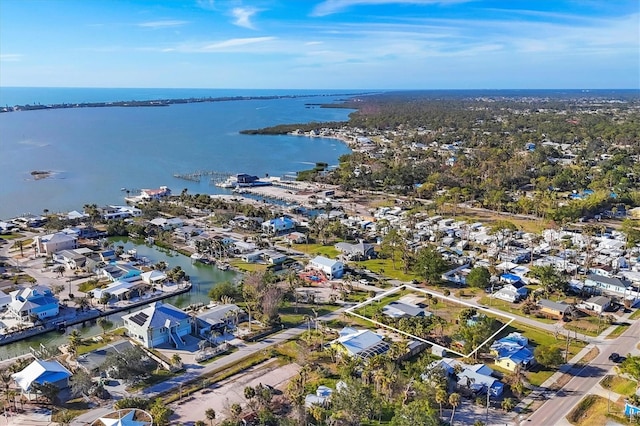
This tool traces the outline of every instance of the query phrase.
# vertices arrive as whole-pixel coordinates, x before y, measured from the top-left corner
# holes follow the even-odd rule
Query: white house
[[[169,304],[164,304],[161,302],[154,302],[144,309],[128,315],[123,316],[124,324],[130,336],[141,343],[148,348],[153,348],[159,345],[170,344],[175,347],[184,347],[185,343],[182,337],[191,333],[191,329],[192,319],[187,313]]]
[[[332,343],[343,353],[351,357],[367,358],[376,355],[384,354],[390,347],[389,343],[383,340],[383,337],[369,330],[358,330],[348,327],[344,327],[339,333],[340,337]]]
[[[578,308],[585,309],[600,314],[604,312],[611,304],[611,298],[604,296],[594,296],[583,302],[577,305]]]
[[[267,233],[277,235],[289,232],[295,230],[296,224],[294,220],[288,217],[280,217],[263,222],[261,226],[263,231]]]
[[[344,265],[342,262],[334,260],[321,256],[317,256],[310,261],[307,267],[311,269],[317,270],[322,272],[330,279],[336,278],[340,278],[343,274],[344,270]]]
[[[10,293],[12,300],[8,306],[8,312],[18,319],[24,321],[29,320],[31,315],[35,315],[40,319],[57,316],[59,312],[59,304],[58,299],[54,297],[50,289],[46,287],[37,285],[29,288],[22,288]]]
[[[61,390],[69,386],[68,381],[72,374],[63,365],[56,361],[45,361],[36,359],[24,369],[11,375],[14,380],[23,393],[33,393],[32,385],[35,383],[41,385],[48,383],[52,384]]]
[[[36,253],[40,255],[49,255],[64,250],[72,250],[77,248],[77,237],[73,235],[69,235],[62,232],[34,237],[34,241]]]

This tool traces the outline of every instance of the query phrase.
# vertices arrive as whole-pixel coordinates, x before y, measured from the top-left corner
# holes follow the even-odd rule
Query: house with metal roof
[[[490,348],[490,353],[495,356],[495,364],[510,371],[515,371],[518,367],[525,369],[531,366],[535,361],[533,352],[528,345],[528,339],[519,333],[512,333],[507,336],[494,342]]]
[[[322,272],[330,279],[335,278],[339,278],[343,275],[344,269],[344,265],[342,262],[334,260],[321,256],[316,256],[315,258],[311,259],[307,267],[311,269],[318,270]]]
[[[74,235],[69,235],[62,232],[57,232],[57,233],[34,237],[35,252],[39,255],[51,255],[54,253],[64,250],[71,250],[77,248],[77,242],[78,238]]]
[[[294,220],[288,217],[283,216],[278,218],[273,219],[263,222],[261,225],[263,232],[275,235],[279,235],[287,233],[292,231],[296,229],[296,224]]]
[[[135,346],[128,340],[120,340],[115,342],[107,344],[100,348],[85,354],[78,356],[76,360],[79,367],[83,368],[87,373],[96,373],[104,363],[108,355],[113,353],[118,354],[131,349]]]
[[[547,299],[541,299],[538,301],[538,305],[540,308],[540,312],[546,316],[559,319],[563,319],[570,314],[573,306],[566,303],[561,302],[557,302]]]
[[[342,353],[351,357],[367,358],[385,353],[390,347],[389,343],[383,340],[383,337],[369,330],[359,330],[349,327],[344,327],[339,333],[339,337],[332,343]]]
[[[22,288],[9,293],[12,299],[8,306],[8,312],[16,318],[22,321],[28,321],[31,315],[35,315],[40,319],[58,316],[59,310],[59,302],[48,287],[38,285],[28,288]]]
[[[354,244],[343,242],[336,243],[334,247],[341,252],[344,256],[350,260],[366,260],[375,257],[375,253],[374,246],[361,240],[357,243]]]
[[[128,332],[129,336],[138,341],[148,348],[153,348],[160,345],[168,344],[174,347],[183,347],[185,344],[183,337],[191,333],[192,318],[185,312],[169,304],[164,304],[161,302],[154,302],[145,309],[123,316],[124,324]]]
[[[12,374],[11,376],[23,393],[33,393],[32,385],[35,383],[41,385],[48,383],[52,384],[60,389],[63,389],[69,386],[69,377],[73,374],[57,361],[45,361],[36,359],[22,371]]]
[[[433,314],[418,306],[411,304],[398,301],[393,301],[383,307],[382,313],[392,318],[400,318],[421,317],[430,316]]]
[[[585,288],[591,288],[593,293],[599,293],[603,292],[608,293],[612,293],[619,296],[628,294],[632,291],[632,287],[631,283],[619,278],[595,274],[589,274],[585,280]]]

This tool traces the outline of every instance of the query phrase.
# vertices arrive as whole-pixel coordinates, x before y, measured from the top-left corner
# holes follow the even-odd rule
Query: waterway
[[[190,278],[193,286],[190,292],[180,295],[165,299],[163,303],[169,303],[175,306],[183,308],[191,304],[209,302],[208,291],[218,283],[226,281],[237,281],[241,276],[233,271],[223,271],[213,266],[195,262],[190,258],[171,250],[145,244],[141,241],[118,238],[113,238],[114,245],[123,245],[126,250],[135,249],[139,258],[146,257],[152,264],[162,261],[166,262],[169,268],[180,266]],[[58,346],[67,342],[69,333],[74,329],[79,329],[83,337],[98,335],[103,331],[94,320],[68,328],[65,333],[51,332],[0,347],[0,359],[5,359],[28,353],[30,348],[39,349],[41,344],[48,348]],[[113,327],[118,327],[123,325],[121,317],[129,312],[126,311],[106,317]]]
[[[319,161],[336,166],[339,156],[351,152],[345,144],[335,139],[288,136],[244,135],[239,131],[283,124],[334,121],[345,121],[352,110],[320,107],[316,103],[338,103],[342,96],[280,98],[180,104],[163,107],[113,107],[58,109],[0,113],[0,220],[27,213],[41,214],[45,208],[51,213],[81,210],[85,204],[123,204],[125,194],[120,188],[132,190],[168,186],[178,193],[185,188],[192,193],[230,193],[211,184],[207,175],[199,182],[178,179],[173,175],[205,171],[280,176],[311,168]],[[36,90],[10,91],[3,88],[4,104],[20,103],[20,92],[29,103],[111,100],[143,100],[164,94],[177,98],[190,97],[192,92],[175,90],[168,93],[140,93],[134,90],[92,91],[52,90],[41,93]],[[49,178],[36,180],[30,173],[37,170],[53,172]],[[201,96],[221,94],[214,92],[198,92]],[[238,94],[252,95],[245,91]]]

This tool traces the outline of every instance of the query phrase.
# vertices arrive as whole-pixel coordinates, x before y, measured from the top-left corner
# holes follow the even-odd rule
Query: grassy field
[[[308,255],[320,255],[328,258],[333,259],[341,253],[332,245],[312,244],[297,244],[294,248],[299,251],[306,253]]]
[[[267,269],[267,265],[254,263],[249,263],[245,262],[240,259],[232,259],[229,263],[231,266],[241,271],[247,272],[251,272],[264,271]]]
[[[500,299],[490,298],[489,296],[485,296],[478,300],[478,304],[489,306],[489,307],[498,309],[505,312],[517,315],[525,316],[522,312],[520,305],[501,300]],[[540,322],[552,324],[558,321],[551,319],[542,317],[542,318],[535,317],[535,320]],[[526,316],[529,317],[530,315]]]
[[[623,377],[617,376],[609,375],[602,379],[600,383],[605,389],[610,389],[611,391],[624,396],[628,396],[633,394],[637,388],[637,382]]]
[[[564,327],[565,329],[578,332],[586,335],[596,337],[610,326],[608,323],[600,318],[594,317],[586,317],[577,319],[565,324]]]
[[[609,401],[605,398],[595,395],[588,395],[567,415],[567,419],[572,424],[578,426],[603,426],[610,422],[612,417],[616,421],[622,424],[629,424],[623,416],[624,405],[613,401]]]
[[[640,309],[636,309],[629,317],[629,319],[635,320],[636,319],[640,319]]]
[[[112,342],[122,339],[122,336],[125,334],[126,330],[124,327],[120,327],[120,328],[113,330],[99,336],[95,336],[97,340],[93,340],[90,338],[84,338],[80,344],[77,349],[77,356],[82,355],[90,352],[100,348]]]
[[[282,323],[286,328],[294,327],[303,323],[306,319],[305,317],[315,318],[315,312],[319,317],[335,311],[339,309],[340,305],[331,305],[325,304],[316,306],[304,305],[300,304],[297,308],[292,305],[287,306],[279,309],[279,312]]]
[[[352,262],[359,267],[366,269],[389,278],[407,282],[411,281],[415,279],[420,280],[420,277],[410,272],[405,274],[402,270],[402,265],[400,260],[396,260],[394,269],[392,259],[371,259],[366,261]]]

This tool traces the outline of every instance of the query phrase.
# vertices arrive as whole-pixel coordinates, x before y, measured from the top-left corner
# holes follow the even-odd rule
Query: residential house
[[[463,389],[467,389],[477,395],[482,394],[490,393],[490,396],[500,397],[504,390],[504,384],[496,378],[492,376],[493,370],[483,364],[478,364],[470,366],[466,366],[461,372],[457,374],[458,379],[457,384],[458,388]]]
[[[430,316],[433,314],[418,306],[411,304],[398,301],[393,301],[383,307],[383,314],[388,316],[392,318],[400,318],[421,317]]]
[[[156,270],[152,270],[150,271],[144,272],[140,274],[140,278],[144,283],[152,285],[158,284],[164,282],[167,278],[166,274],[160,271]]]
[[[541,299],[538,301],[538,305],[540,308],[540,313],[548,317],[557,319],[564,320],[566,316],[570,314],[573,308],[572,305],[567,304],[562,302],[555,302],[551,300],[547,299]]]
[[[36,392],[32,387],[34,383],[40,385],[47,383],[54,385],[59,389],[63,389],[69,387],[69,378],[73,374],[57,361],[45,361],[36,359],[21,371],[13,374],[11,376],[23,393],[27,394]]]
[[[375,257],[376,255],[373,245],[360,240],[358,243],[353,244],[344,242],[340,242],[335,244],[335,248],[341,252],[348,260],[367,260]]]
[[[532,351],[528,345],[528,339],[519,333],[515,332],[505,337],[494,342],[490,348],[490,353],[495,356],[495,364],[510,371],[514,371],[518,368],[527,369],[536,362]]]
[[[594,312],[594,313],[598,314],[602,314],[611,305],[612,299],[608,297],[604,296],[594,296],[576,306],[579,308]]]
[[[58,263],[64,265],[67,270],[74,270],[83,268],[86,265],[87,257],[79,253],[74,250],[63,250],[54,254],[53,255],[53,260]]]
[[[53,254],[63,250],[72,250],[77,248],[77,237],[73,235],[69,235],[62,232],[57,232],[57,233],[34,237],[35,250],[37,255],[53,255]]]
[[[38,285],[28,288],[21,288],[10,293],[12,300],[8,306],[8,312],[21,321],[29,321],[31,315],[35,315],[40,319],[48,318],[57,316],[59,312],[59,303],[49,288]]]
[[[279,265],[284,263],[288,258],[288,256],[277,251],[273,250],[265,250],[263,253],[262,258],[267,262],[270,264],[275,265]]]
[[[512,277],[517,277],[519,280],[512,279],[508,281],[506,285],[505,285],[491,296],[492,297],[503,300],[513,303],[517,302],[525,298],[528,294],[528,290],[525,286],[525,284],[518,276],[510,274],[502,274]]]
[[[196,317],[198,333],[202,336],[207,336],[214,330],[218,332],[223,332],[225,328],[234,329],[238,323],[248,320],[246,312],[234,304],[220,304],[212,307],[201,313],[198,313]]]
[[[324,385],[320,385],[317,389],[315,394],[306,395],[305,400],[305,407],[310,408],[314,405],[325,407],[328,405],[331,396],[334,390]]]
[[[167,218],[159,217],[149,221],[150,224],[159,228],[166,231],[176,229],[184,226],[184,221],[179,218]]]
[[[615,277],[610,277],[602,275],[590,274],[586,277],[585,284],[585,289],[591,289],[591,292],[596,294],[601,293],[606,293],[621,296],[630,295],[633,290],[631,284],[625,280]]]
[[[273,219],[263,222],[261,225],[263,232],[273,235],[280,235],[288,233],[296,229],[296,222],[292,219],[288,217],[283,216],[278,218]]]
[[[384,341],[383,337],[369,330],[358,330],[348,327],[344,327],[339,333],[339,337],[332,344],[343,354],[350,357],[368,358],[375,355],[380,355],[388,351],[390,346],[388,342]]]
[[[344,270],[344,265],[342,262],[334,260],[321,256],[317,256],[310,261],[307,267],[313,269],[323,272],[329,279],[338,278],[342,277]]]
[[[154,302],[144,309],[122,317],[129,336],[142,343],[146,348],[153,348],[160,345],[169,344],[175,347],[184,347],[185,343],[182,337],[191,333],[192,318],[185,312],[169,304],[164,304],[161,302]]]
[[[159,199],[166,197],[171,195],[171,190],[166,186],[161,186],[157,189],[142,189],[139,198],[146,201],[150,200]]]
[[[625,399],[625,407],[624,412],[625,416],[636,419],[640,418],[640,404],[632,402],[631,400],[627,399]]]
[[[124,300],[127,293],[131,292],[135,284],[130,282],[117,280],[111,283],[107,286],[103,288],[99,288],[93,289],[90,293],[94,298],[100,300],[104,296],[108,294],[110,296],[109,301],[113,296],[119,300]]]
[[[299,244],[303,243],[307,241],[307,238],[305,234],[300,232],[291,232],[284,237],[286,241],[291,242],[289,243]]]
[[[130,265],[121,263],[114,264],[109,264],[99,269],[99,274],[107,278],[112,281],[130,281],[136,279],[141,275],[142,271]]]

